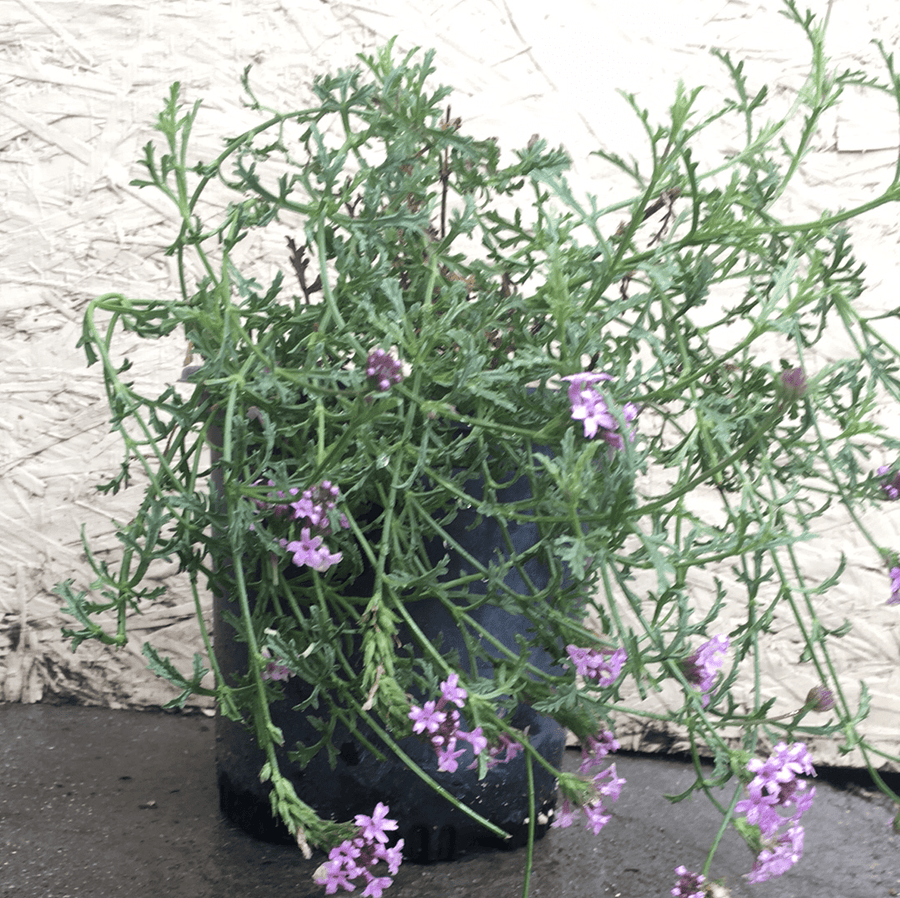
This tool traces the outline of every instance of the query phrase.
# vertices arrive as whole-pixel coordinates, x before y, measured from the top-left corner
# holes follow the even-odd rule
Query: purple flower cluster
[[[567,645],[566,650],[569,657],[574,664],[578,675],[603,687],[611,685],[618,679],[627,657],[625,650],[620,648],[615,650],[605,648],[598,650],[578,647],[574,645]]]
[[[439,700],[426,702],[424,707],[412,706],[408,716],[413,722],[413,733],[427,735],[438,756],[438,770],[444,772],[455,772],[458,767],[458,757],[465,752],[465,748],[456,749],[460,739],[470,743],[476,757],[489,748],[481,726],[470,732],[462,730],[460,714],[457,708],[463,707],[468,696],[466,690],[459,685],[459,677],[453,672],[440,686],[441,696]],[[488,749],[488,768],[500,763],[506,763],[522,750],[522,745],[502,733],[499,744]],[[445,711],[448,704],[457,706]],[[478,765],[476,760],[470,767]]]
[[[687,680],[699,690],[702,696],[702,704],[705,708],[709,703],[718,672],[724,662],[724,658],[730,644],[728,637],[720,634],[703,644],[682,662],[682,669]]]
[[[279,490],[274,495],[275,502],[256,500],[259,506],[270,510],[277,516],[288,516],[302,524],[299,539],[295,540],[280,539],[279,543],[292,557],[292,562],[299,567],[305,565],[322,572],[341,560],[342,552],[332,553],[323,541],[323,536],[331,532],[331,513],[335,508],[340,492],[337,486],[326,480],[302,492],[297,488],[291,488],[287,494]],[[350,526],[345,514],[338,518],[340,527],[345,529]],[[313,530],[319,531],[314,536]],[[271,480],[268,485],[274,485]]]
[[[900,498],[900,471],[896,472],[889,466],[882,466],[877,469],[877,475],[882,478],[881,487],[886,497],[890,500],[895,500]]]
[[[389,353],[378,347],[370,353],[367,359],[366,370],[367,377],[374,380],[379,391],[387,391],[392,385],[400,382],[402,378],[402,367],[401,362],[392,357]]]
[[[387,832],[398,829],[397,821],[386,818],[390,808],[379,802],[370,816],[360,814],[353,819],[359,830],[356,836],[331,849],[328,861],[321,865],[313,875],[314,881],[326,887],[325,894],[334,894],[339,887],[347,891],[354,891],[356,885],[351,881],[362,877],[367,885],[361,894],[366,898],[381,898],[384,889],[390,886],[402,862],[402,851],[404,840],[400,839],[393,847],[387,847]],[[389,876],[375,876],[371,870],[380,861],[387,863]]]
[[[306,521],[310,527],[314,527],[324,534],[331,532],[329,512],[335,509],[337,500],[340,496],[339,487],[326,480],[315,486],[304,491],[298,500],[290,503],[294,519],[300,521]],[[345,515],[341,515],[339,519],[340,526],[344,529],[349,528],[349,523]]]
[[[887,604],[892,605],[900,604],[900,567],[895,566],[890,569],[891,587],[891,594]]]
[[[582,421],[585,437],[592,440],[597,434],[614,448],[620,450],[624,448],[624,441],[619,429],[619,421],[610,411],[606,401],[601,393],[593,386],[599,382],[612,380],[612,376],[606,373],[581,372],[561,379],[569,382],[568,395],[571,406],[571,416],[573,420]],[[622,409],[622,417],[627,424],[636,418],[639,409],[629,401]],[[634,434],[632,429],[629,433],[629,438],[633,440]]]
[[[763,846],[747,879],[752,883],[762,882],[784,873],[798,861],[802,855],[804,831],[798,821],[812,803],[816,791],[805,780],[796,779],[800,774],[815,775],[810,755],[805,744],[779,742],[768,760],[752,759],[748,764],[748,770],[755,775],[747,787],[748,797],[737,803],[735,812],[745,815],[748,823],[758,827],[763,841]],[[792,809],[788,816],[779,815],[778,809]]]
[[[706,894],[704,886],[705,880],[704,874],[694,873],[688,870],[682,865],[675,868],[675,872],[679,879],[675,888],[671,890],[671,895],[675,898],[705,898]]]
[[[290,489],[286,492],[282,490],[276,490],[265,499],[255,499],[257,507],[273,514],[277,517],[288,516],[296,520],[307,521],[310,525],[328,531],[328,512],[335,508],[335,503],[340,494],[339,487],[326,480],[302,492],[296,487]],[[274,482],[270,479],[266,482],[269,487],[274,487]]]
[[[615,764],[598,771],[606,755],[617,750],[620,746],[610,731],[604,731],[597,737],[589,737],[582,747],[582,762],[578,772],[589,779],[594,790],[595,797],[586,802],[575,804],[566,796],[551,826],[558,828],[567,828],[573,824],[579,811],[584,812],[586,828],[598,834],[611,818],[604,801],[615,802],[618,798],[626,779],[617,776]]]

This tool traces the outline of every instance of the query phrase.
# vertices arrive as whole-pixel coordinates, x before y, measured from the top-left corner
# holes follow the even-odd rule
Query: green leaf
[[[148,643],[143,644],[142,653],[148,660],[148,667],[158,676],[166,679],[181,690],[180,694],[165,704],[164,708],[183,708],[187,700],[193,695],[216,696],[216,690],[204,688],[201,684],[203,677],[208,673],[208,669],[202,666],[202,659],[200,653],[195,653],[193,657],[193,669],[190,677],[185,677],[176,667],[168,657],[163,657]]]

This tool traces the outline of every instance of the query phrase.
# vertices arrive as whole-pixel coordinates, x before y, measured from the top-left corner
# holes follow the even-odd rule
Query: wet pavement
[[[318,860],[304,861],[297,849],[258,842],[226,822],[219,813],[215,777],[214,722],[208,716],[124,711],[68,706],[0,704],[0,895],[4,898],[275,898],[319,898],[325,891],[310,881]],[[598,837],[579,826],[553,830],[535,846],[532,898],[665,898],[675,883],[673,868],[680,863],[698,870],[722,819],[703,797],[671,805],[662,795],[682,792],[694,779],[692,767],[676,759],[624,753],[616,758],[618,774],[627,780],[610,822]],[[805,856],[786,876],[753,886],[745,880],[754,858],[736,833],[727,832],[715,859],[711,875],[726,882],[715,898],[886,898],[900,895],[900,835],[891,834],[889,805],[883,797],[820,770],[815,803],[805,817]],[[384,898],[504,898],[521,894],[525,850],[474,852],[457,861],[426,866],[404,865]],[[580,756],[568,752],[566,765],[574,770]]]

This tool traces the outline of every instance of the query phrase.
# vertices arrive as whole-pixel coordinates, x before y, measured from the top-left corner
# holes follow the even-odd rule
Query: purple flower
[[[402,368],[401,363],[380,347],[370,353],[367,359],[366,375],[375,381],[378,389],[383,392],[388,390],[392,384],[399,383],[402,378]]]
[[[610,411],[605,399],[595,387],[598,382],[612,380],[612,376],[606,373],[582,372],[561,378],[569,382],[568,397],[570,402],[572,419],[583,423],[584,436],[589,439],[599,435],[615,449],[624,449],[624,441],[619,431],[619,421]],[[637,407],[629,401],[622,409],[622,417],[627,424],[633,421],[638,412]],[[633,440],[634,436],[633,431],[629,431],[629,437]]]
[[[704,708],[708,705],[718,672],[724,662],[724,658],[730,644],[728,637],[720,634],[705,642],[682,663],[682,668],[686,678],[691,684],[698,688],[702,695],[702,704]]]
[[[586,817],[586,828],[592,831],[597,836],[603,828],[611,819],[611,815],[606,813],[602,802],[596,801],[585,805],[583,809]]]
[[[337,500],[340,496],[340,489],[328,480],[324,480],[319,484],[303,491],[299,499],[287,506],[292,512],[294,519],[308,523],[311,528],[316,528],[323,534],[331,533],[331,522],[329,518],[329,512],[335,509]],[[349,522],[346,515],[341,514],[339,518],[339,524],[342,529],[349,529]],[[299,490],[292,489],[291,494],[296,496]]]
[[[351,880],[360,873],[355,867],[347,866],[340,860],[330,860],[318,868],[313,875],[313,880],[321,885],[325,885],[325,894],[334,894],[340,887],[347,891],[355,890]]]
[[[702,887],[706,880],[702,874],[688,871],[685,866],[681,865],[675,868],[675,872],[679,879],[675,888],[671,890],[671,895],[675,898],[705,898],[705,889]]]
[[[877,469],[877,476],[884,478],[881,487],[887,498],[893,500],[900,498],[900,471],[894,472],[891,466],[882,466]]]
[[[380,898],[383,894],[383,890],[389,887],[393,881],[390,877],[374,877],[365,869],[362,874],[369,880],[365,889],[362,893],[363,898]]]
[[[618,678],[627,658],[627,654],[624,649],[611,650],[606,648],[599,650],[583,648],[572,645],[567,645],[566,650],[570,658],[575,664],[577,674],[596,683],[602,687],[612,685]]]
[[[748,770],[756,775],[750,786],[756,784],[774,794],[779,792],[782,784],[792,781],[800,774],[815,775],[808,749],[804,743],[794,743],[790,746],[783,742],[778,742],[775,747],[772,755],[765,761],[758,759],[751,759],[747,766]]]
[[[447,680],[440,684],[441,693],[447,702],[454,704],[459,708],[462,708],[468,696],[466,690],[458,685],[459,678],[457,673],[451,673]]]
[[[611,764],[608,768],[590,776],[589,783],[593,790],[593,797],[587,800],[579,799],[574,803],[568,796],[564,797],[562,808],[558,810],[551,827],[564,828],[571,826],[579,809],[585,814],[586,828],[598,835],[611,818],[603,801],[615,802],[619,797],[626,779],[618,777],[615,764]],[[590,736],[585,742],[588,746],[587,752],[582,748],[583,760],[580,770],[580,774],[592,774],[602,756],[620,747],[610,732],[604,731],[599,738]]]
[[[300,493],[299,488],[290,488],[287,493],[278,489],[267,501],[255,500],[259,509],[268,509],[278,518],[290,513],[294,520],[304,522],[299,539],[289,541],[284,538],[278,541],[291,554],[293,563],[299,567],[306,565],[322,573],[342,559],[342,552],[332,553],[323,543],[321,535],[312,535],[313,528],[326,535],[331,529],[328,512],[332,510],[340,493],[339,488],[325,479],[319,484]],[[349,527],[346,517],[342,515],[340,521],[342,527]],[[274,486],[273,481],[269,480],[269,485]]]
[[[437,733],[447,716],[445,712],[436,710],[436,704],[433,700],[425,703],[424,709],[413,705],[408,716],[413,722],[413,733],[419,733],[427,732],[430,733]]]
[[[891,594],[887,604],[890,605],[900,604],[900,567],[895,566],[890,569],[891,587]]]
[[[801,826],[793,826],[762,850],[758,856],[751,872],[748,876],[748,881],[752,883],[758,883],[783,874],[795,864],[801,858],[803,849],[804,831]]]
[[[487,764],[488,770],[501,763],[507,763],[513,759],[516,755],[524,750],[523,746],[506,733],[500,733],[498,744],[490,748]],[[477,766],[473,763],[472,767]]]
[[[339,845],[332,848],[329,854],[329,859],[333,861],[339,861],[348,865],[360,857],[362,841],[363,840],[346,840]]]
[[[445,772],[455,772],[458,767],[458,763],[457,758],[465,753],[465,748],[456,749],[457,741],[456,737],[451,737],[445,745],[436,746],[438,762],[438,771]]]
[[[577,815],[579,808],[573,804],[568,798],[564,798],[561,809],[557,809],[555,813],[553,822],[551,824],[551,828],[568,828],[573,824]]]
[[[279,542],[292,556],[292,561],[297,567],[306,565],[320,572],[324,571],[341,560],[342,553],[331,553],[323,543],[321,536],[311,536],[310,528],[305,527],[301,529],[301,540],[288,541],[283,539]]]
[[[458,731],[457,735],[471,744],[475,755],[479,755],[488,748],[488,742],[483,733],[482,729],[479,725],[475,730],[468,732]]]
[[[285,503],[284,500],[299,493],[299,489],[293,488],[286,494],[283,490],[278,490],[272,493],[265,499],[254,499],[253,502],[260,511],[270,511],[275,517],[279,517],[290,512],[290,505]],[[274,480],[268,479],[265,484],[271,487],[275,487]],[[256,480],[253,485],[256,486],[262,484],[263,480]]]
[[[388,847],[384,844],[380,843],[375,846],[374,854],[377,859],[385,861],[388,865],[388,870],[391,875],[395,875],[398,871],[402,863],[402,851],[404,840],[400,839],[394,846]]]
[[[776,831],[782,823],[782,817],[773,809],[778,802],[777,795],[764,794],[758,789],[748,789],[750,797],[739,801],[735,807],[736,813],[744,815],[748,823],[759,827],[761,833],[770,833]]]
[[[450,703],[462,709],[468,696],[467,691],[459,685],[459,675],[453,672],[440,685],[441,697],[436,701],[426,702],[423,708],[413,705],[407,715],[413,722],[413,733],[427,735],[435,750],[438,762],[438,770],[444,772],[455,772],[458,768],[458,759],[467,749],[457,747],[460,739],[469,743],[476,758],[488,749],[488,741],[480,726],[470,732],[463,730],[459,711],[454,708],[445,710]],[[500,736],[498,745],[490,748],[487,760],[488,768],[507,762],[524,748],[505,733]],[[472,769],[479,765],[477,758],[468,768]],[[499,757],[505,751],[505,758]]]
[[[593,777],[592,781],[596,789],[598,794],[612,801],[616,801],[621,793],[622,786],[626,783],[625,779],[617,776],[616,767],[615,762],[605,770]],[[603,782],[608,778],[610,782]]]
[[[793,806],[796,810],[787,818],[797,822],[811,807],[816,793],[815,787],[811,787],[805,780],[796,780],[783,786],[779,795],[780,805],[788,808]]]
[[[599,737],[589,736],[582,742],[582,761],[578,772],[585,774],[590,774],[606,755],[619,749],[620,745],[610,731],[603,731]]]
[[[816,775],[806,744],[779,742],[767,760],[751,759],[746,768],[755,775],[747,787],[747,797],[735,805],[736,812],[745,815],[748,823],[757,826],[763,841],[763,847],[748,878],[750,882],[761,882],[785,872],[801,857],[803,844],[803,829],[798,822],[801,817],[811,806],[815,791],[806,781],[796,779],[801,774]],[[781,809],[795,809],[785,818],[777,811]]]
[[[390,809],[379,801],[374,810],[372,816],[358,814],[354,819],[355,824],[361,828],[361,837],[368,842],[374,842],[387,843],[386,831],[396,830],[398,826],[397,822],[386,817]]]

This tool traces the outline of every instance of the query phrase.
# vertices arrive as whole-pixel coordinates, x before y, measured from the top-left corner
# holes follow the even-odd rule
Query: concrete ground
[[[255,898],[323,896],[310,877],[319,860],[305,862],[296,849],[257,842],[220,818],[215,780],[213,720],[203,716],[108,710],[74,706],[0,704],[0,896],[11,898]],[[535,898],[665,898],[675,883],[673,868],[679,863],[698,870],[721,819],[704,798],[671,805],[662,795],[682,792],[694,778],[692,769],[677,759],[624,754],[616,759],[618,773],[627,780],[610,822],[598,837],[579,826],[550,832],[536,847],[531,895]],[[754,858],[736,834],[728,832],[713,863],[712,876],[725,882],[714,898],[886,898],[900,895],[900,835],[891,834],[889,806],[884,797],[820,770],[815,804],[805,817],[806,845],[804,858],[785,876],[752,887],[745,880]],[[387,895],[393,898],[504,898],[521,894],[525,851],[475,853],[454,862],[424,866],[404,865]],[[567,760],[574,769],[579,755],[572,753]]]

